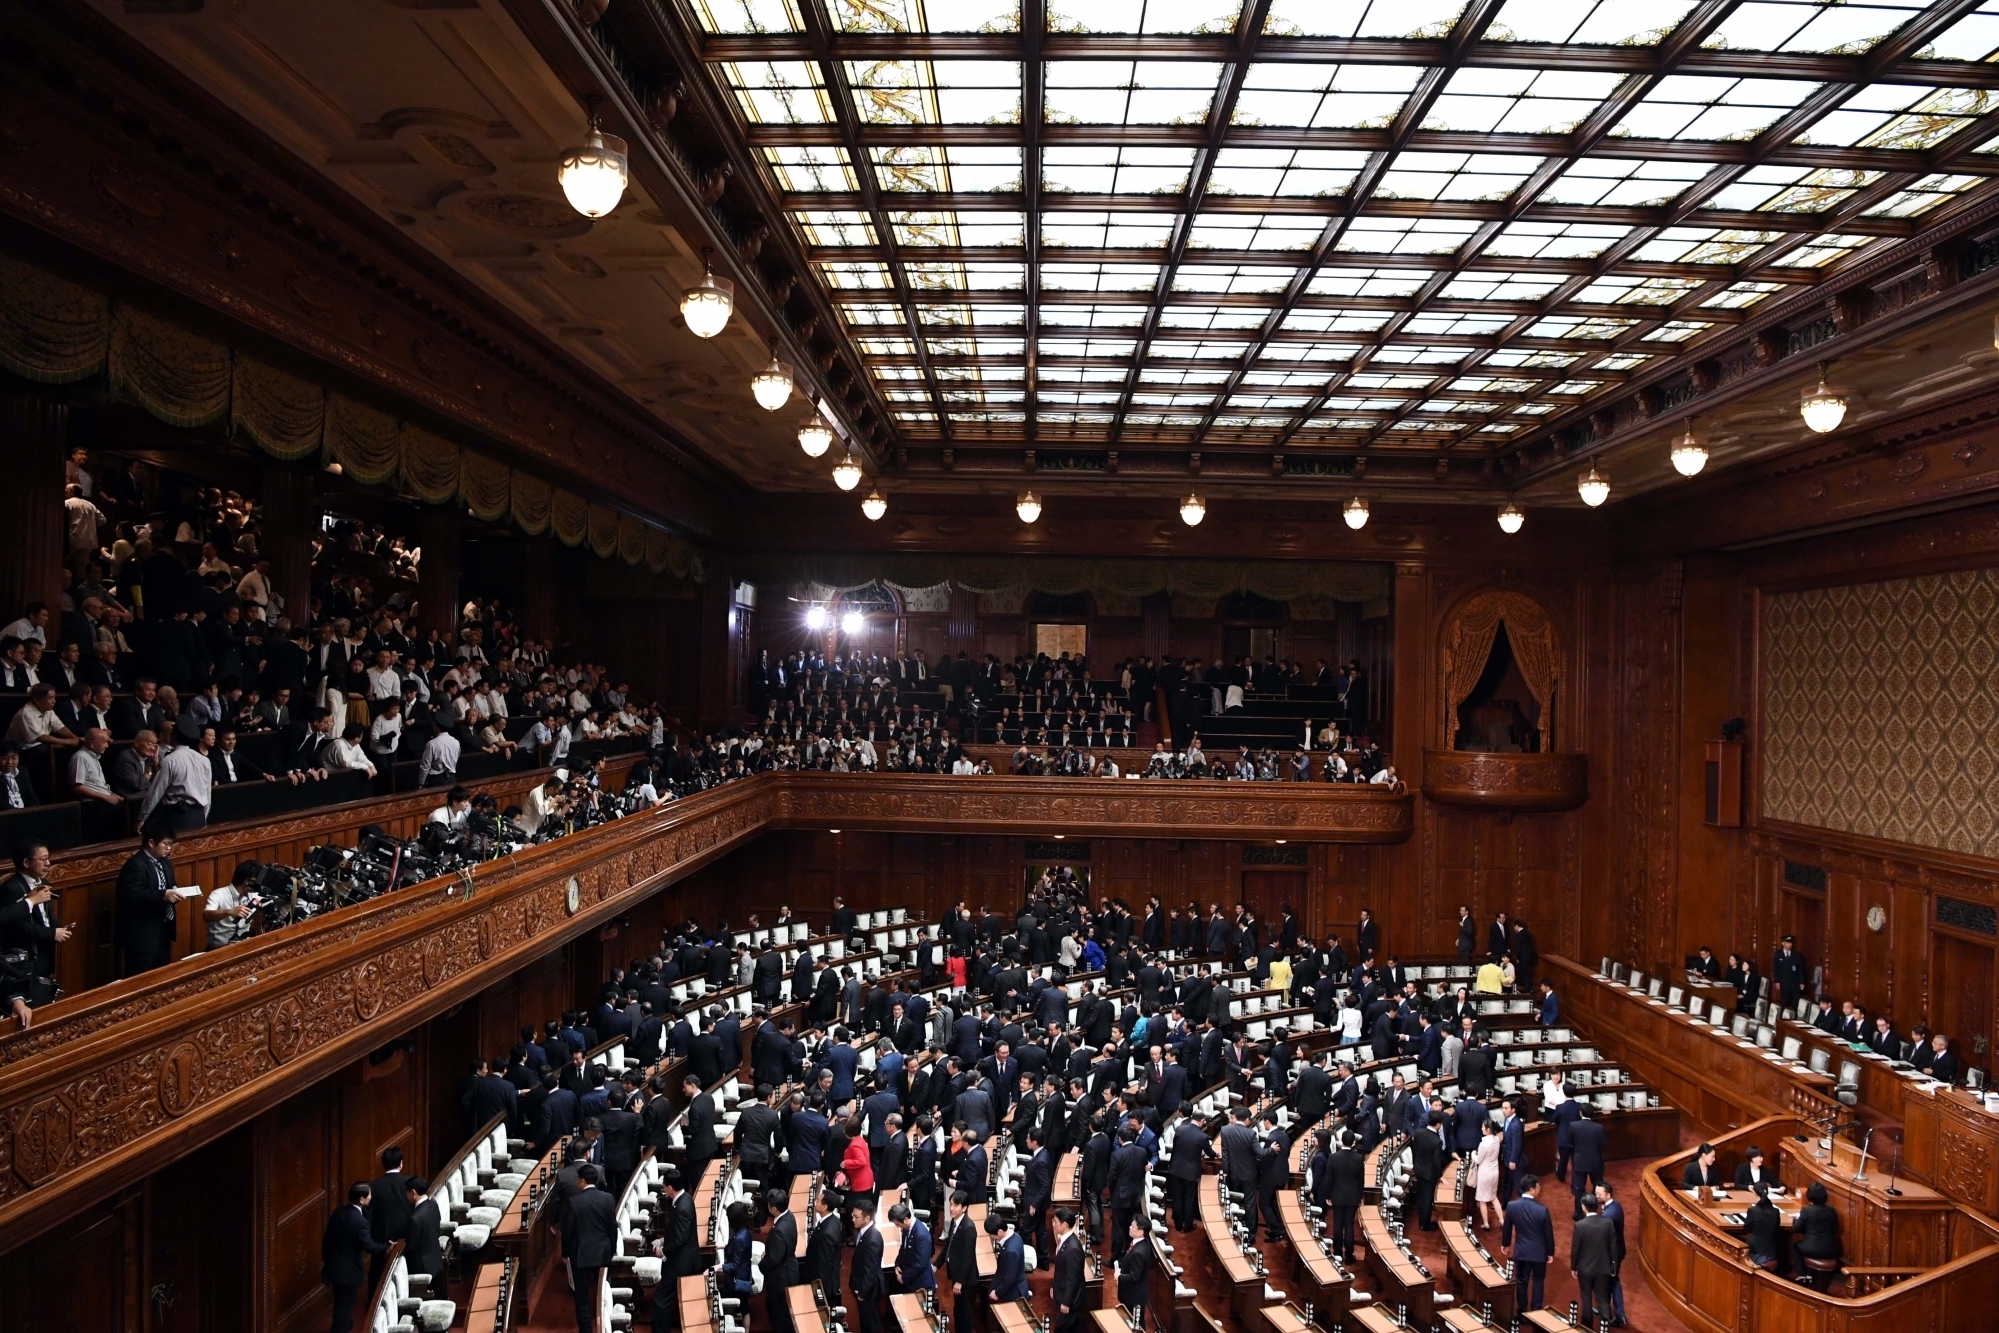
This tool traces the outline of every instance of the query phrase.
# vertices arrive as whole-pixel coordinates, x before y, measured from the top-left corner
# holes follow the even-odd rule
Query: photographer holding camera
[[[55,895],[48,880],[52,862],[48,846],[29,839],[18,845],[13,856],[17,872],[0,885],[0,955],[4,957],[8,1006],[25,1028],[29,1022],[28,1008],[53,1001],[58,992],[53,979],[57,946],[71,938],[73,926],[56,924]]]

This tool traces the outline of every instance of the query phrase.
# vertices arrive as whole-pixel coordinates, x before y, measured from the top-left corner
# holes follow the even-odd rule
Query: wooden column
[[[263,466],[260,497],[264,517],[259,546],[260,553],[271,560],[271,588],[283,601],[283,613],[294,626],[308,622],[311,591],[312,538],[319,528],[320,513],[313,494],[315,470],[310,464],[267,460]]]
[[[1380,703],[1374,706],[1388,724],[1383,746],[1399,776],[1409,788],[1420,792],[1432,677],[1431,609],[1427,571],[1419,562],[1397,562],[1394,590],[1390,669],[1375,675],[1370,684]],[[1422,933],[1421,902],[1425,877],[1432,872],[1423,853],[1425,821],[1437,819],[1437,810],[1419,795],[1413,812],[1418,835],[1402,845],[1383,849],[1372,884],[1357,906],[1368,907],[1381,925],[1382,948],[1387,951],[1416,949]]]
[[[35,394],[0,396],[0,444],[7,460],[7,484],[0,488],[0,532],[6,535],[0,546],[0,613],[12,620],[31,601],[40,601],[54,610],[65,585],[64,460],[68,433],[67,406]]]
[[[1164,590],[1152,594],[1143,599],[1140,653],[1157,661],[1167,656],[1170,650],[1171,595]]]
[[[970,658],[978,657],[977,628],[978,595],[953,583],[951,588],[948,612],[946,647],[952,655],[963,652]]]
[[[438,628],[447,635],[455,634],[460,582],[460,510],[453,505],[427,507],[420,511],[421,556],[418,593],[420,629]]]
[[[700,659],[699,712],[703,726],[720,725],[728,720],[740,697],[741,625],[735,609],[732,570],[721,560],[710,561],[702,589],[699,623],[699,655]]]
[[[526,636],[544,643],[551,642],[558,636],[556,623],[558,544],[551,536],[529,538],[525,546],[523,569],[522,629]]]

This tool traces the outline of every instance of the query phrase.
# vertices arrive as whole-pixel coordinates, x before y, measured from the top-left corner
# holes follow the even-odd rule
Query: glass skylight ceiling
[[[1693,358],[1767,302],[1797,294],[1873,247],[1912,237],[1999,177],[1999,0],[1973,5],[1913,0],[1506,0],[1496,7],[1434,0],[674,0],[904,439],[1355,445],[1508,445],[1671,358]]]

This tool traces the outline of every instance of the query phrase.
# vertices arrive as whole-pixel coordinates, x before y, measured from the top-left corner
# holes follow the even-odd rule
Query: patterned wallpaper
[[[1766,598],[1763,629],[1763,811],[1770,818],[1974,855],[1999,857],[1999,634],[1999,570],[1976,570],[1775,595]]]

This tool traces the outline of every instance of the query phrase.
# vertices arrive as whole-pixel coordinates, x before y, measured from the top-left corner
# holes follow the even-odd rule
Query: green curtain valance
[[[597,554],[700,580],[701,561],[679,538],[636,518],[561,491],[547,482],[209,340],[28,263],[0,254],[0,370],[40,383],[72,383],[105,372],[113,399],[134,404],[173,426],[198,427],[228,418],[231,429],[271,457],[296,463],[324,453],[350,479],[364,485],[400,485],[427,504],[461,503],[483,522],[511,521],[530,536],[552,531],[569,546],[588,543]]]

